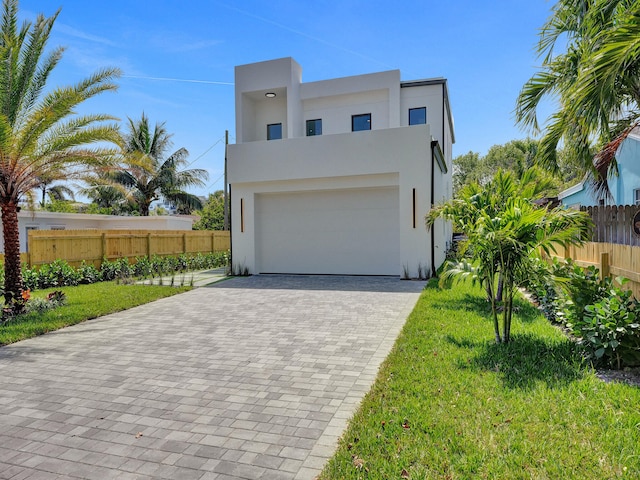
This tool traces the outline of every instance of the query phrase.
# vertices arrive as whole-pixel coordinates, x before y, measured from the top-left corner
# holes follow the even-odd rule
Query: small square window
[[[634,189],[634,204],[636,205],[640,205],[640,189]]]
[[[322,120],[320,119],[315,119],[313,120],[307,120],[306,123],[306,135],[309,136],[313,136],[322,135]]]
[[[409,125],[426,124],[426,107],[421,107],[417,108],[413,108],[409,109]]]
[[[371,113],[366,114],[352,115],[352,131],[356,131],[371,130]]]
[[[267,140],[273,140],[282,139],[282,125],[281,123],[277,123],[275,124],[271,124],[267,125]]]

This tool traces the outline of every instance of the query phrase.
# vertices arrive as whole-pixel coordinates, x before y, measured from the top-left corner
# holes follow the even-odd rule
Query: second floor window
[[[277,123],[275,124],[271,124],[267,125],[267,140],[273,140],[282,139],[282,125],[281,123]]]
[[[426,107],[421,107],[417,108],[413,108],[409,109],[409,125],[426,124]]]
[[[371,113],[366,114],[352,115],[352,131],[356,131],[371,130]]]
[[[307,120],[306,123],[306,134],[307,136],[311,136],[322,135],[322,120],[320,119],[315,119],[313,120]]]

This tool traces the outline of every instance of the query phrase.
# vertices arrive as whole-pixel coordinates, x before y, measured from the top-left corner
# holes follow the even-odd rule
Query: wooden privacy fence
[[[580,247],[572,246],[565,249],[559,248],[555,257],[558,258],[570,258],[581,267],[593,265],[599,269],[601,278],[608,276],[616,277],[621,276],[630,280],[623,288],[631,290],[636,298],[640,299],[640,247],[610,243],[600,243],[590,242]]]
[[[634,217],[640,210],[640,206],[622,205],[620,206],[607,206],[581,207],[581,211],[586,211],[590,216],[594,224],[594,228],[592,234],[592,241],[627,245],[640,246],[640,224],[634,231]]]
[[[60,259],[66,260],[71,266],[78,266],[84,261],[97,267],[101,265],[103,258],[110,260],[121,258],[133,259],[139,257],[157,255],[161,256],[218,252],[230,250],[230,236],[228,231],[138,230],[33,230],[28,232],[28,251],[25,259],[29,266],[42,265]]]

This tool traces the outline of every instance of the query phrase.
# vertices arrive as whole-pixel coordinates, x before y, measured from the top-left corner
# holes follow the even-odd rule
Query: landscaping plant
[[[531,169],[524,172],[519,179],[509,172],[499,171],[491,181],[483,186],[473,184],[463,187],[458,198],[432,208],[426,219],[429,228],[438,217],[453,221],[454,229],[465,234],[473,248],[470,252],[470,259],[465,262],[445,265],[444,279],[459,275],[473,275],[487,291],[487,296],[491,305],[495,339],[497,343],[508,343],[511,338],[511,324],[513,312],[513,300],[518,287],[524,284],[531,269],[532,262],[542,249],[547,254],[559,245],[580,244],[587,240],[590,221],[586,213],[558,208],[552,209],[537,206],[533,202],[541,188],[545,187],[544,182],[538,181],[537,170]],[[504,289],[504,301],[502,307],[502,330],[499,324],[498,316],[499,308],[497,294],[501,285]]]
[[[63,171],[67,178],[73,174],[78,175],[88,166],[104,166],[112,160],[114,150],[103,145],[118,145],[121,139],[116,125],[110,122],[115,118],[101,114],[76,114],[84,102],[105,91],[113,91],[117,88],[113,81],[121,73],[116,69],[103,69],[73,86],[55,88],[47,82],[63,54],[64,48],[49,48],[47,44],[59,11],[47,19],[41,13],[35,22],[19,21],[18,0],[4,0],[1,7],[0,42],[0,137],[0,204],[4,241],[4,296],[6,308],[18,309],[22,307],[23,280],[21,271],[18,217],[19,204],[41,186],[44,179],[57,179]]]
[[[640,365],[640,310],[640,305],[631,292],[617,287],[612,287],[606,296],[593,304],[586,305],[584,314],[573,322],[566,325],[574,336],[578,337],[577,343],[580,347],[586,359],[596,365],[603,365],[621,370],[623,366],[631,367]]]

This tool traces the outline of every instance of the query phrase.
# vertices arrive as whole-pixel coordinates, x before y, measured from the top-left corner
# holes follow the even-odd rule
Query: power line
[[[201,158],[214,148],[219,143],[224,140],[224,136],[219,139],[212,145],[206,149],[203,153],[187,164],[187,167],[191,165]]]
[[[122,78],[142,79],[146,80],[167,81],[189,83],[211,84],[214,85],[222,85],[233,86],[235,83],[227,82],[213,81],[193,79],[186,79],[163,77],[157,77],[134,75],[122,75]]]

